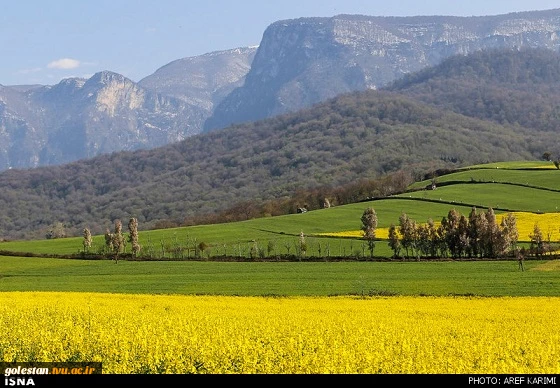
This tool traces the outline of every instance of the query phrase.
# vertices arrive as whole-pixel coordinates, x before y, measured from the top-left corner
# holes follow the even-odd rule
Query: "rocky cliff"
[[[0,171],[11,168],[26,168],[65,163],[116,151],[152,148],[182,140],[188,137],[201,132],[205,119],[210,116],[216,103],[220,101],[236,87],[242,85],[256,51],[256,46],[209,53],[201,56],[180,59],[162,67],[153,74],[136,83],[119,74],[107,71],[96,74],[90,79],[66,79],[53,86],[32,85],[28,86],[0,86]]]
[[[438,63],[450,56],[488,48],[543,47],[558,51],[560,47],[560,9],[478,17],[423,16],[419,17],[376,17],[352,15],[341,15],[330,18],[307,18],[279,21],[269,26],[265,32],[244,85],[236,89],[217,106],[212,116],[205,123],[205,131],[222,128],[233,123],[252,121],[303,108],[342,93],[359,90],[379,88],[404,75]]]
[[[89,79],[65,79],[56,85],[31,88],[19,88],[1,87],[0,93],[0,170],[12,168],[25,168],[64,163],[115,151],[151,148],[181,140],[198,132],[205,117],[201,109],[179,99],[151,92],[119,74],[105,71],[96,74]]]
[[[491,48],[537,47],[560,51],[560,9],[477,17],[424,16],[420,17],[378,17],[355,15],[341,15],[330,18],[303,18],[275,22],[266,29],[259,46],[221,51],[171,62],[137,83],[109,71],[101,72],[88,79],[67,79],[54,86],[0,86],[0,171],[10,168],[24,168],[64,163],[115,151],[151,148],[181,140],[204,131],[219,129],[237,123],[257,120],[304,108],[346,92],[381,88],[404,75],[434,65],[451,56]]]
[[[250,69],[257,47],[243,47],[235,49],[213,52],[199,56],[183,58],[172,62],[160,68],[153,74],[139,81],[139,85],[145,88],[161,94],[176,97],[205,110],[210,115],[216,105],[236,87],[242,86],[246,75]]]

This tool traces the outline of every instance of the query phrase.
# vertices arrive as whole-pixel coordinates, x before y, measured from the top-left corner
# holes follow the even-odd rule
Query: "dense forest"
[[[467,56],[454,56],[438,65],[407,76],[395,82],[385,89],[400,93],[418,100],[468,116],[496,122],[505,125],[518,126],[539,131],[557,131],[560,127],[560,54],[546,49],[520,49],[518,50],[482,50]],[[555,152],[560,154],[560,149],[556,147]]]
[[[9,170],[0,174],[0,238],[42,238],[57,225],[63,225],[67,235],[80,235],[85,226],[95,233],[102,233],[117,219],[137,218],[140,229],[239,219],[296,212],[299,207],[318,208],[327,204],[334,206],[374,196],[383,196],[401,190],[414,179],[419,179],[431,171],[493,161],[538,159],[546,152],[556,153],[557,136],[553,129],[560,121],[551,113],[559,110],[557,87],[560,77],[557,54],[540,51],[532,55],[524,51],[484,52],[466,57],[454,57],[434,68],[413,75],[385,90],[373,90],[342,95],[302,111],[195,136],[181,142],[151,150],[115,153],[64,165],[25,170]],[[486,99],[480,106],[472,101],[475,89],[485,96],[492,96],[492,105],[502,101],[504,112],[494,117]],[[537,71],[533,66],[541,69],[548,57],[550,71]],[[500,69],[494,68],[504,63],[510,64]],[[537,61],[531,65],[527,55]]]

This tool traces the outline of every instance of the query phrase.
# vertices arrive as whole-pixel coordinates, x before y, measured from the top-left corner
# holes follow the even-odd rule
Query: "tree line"
[[[393,258],[419,259],[424,258],[486,258],[519,257],[526,254],[525,250],[517,248],[519,235],[516,217],[511,213],[507,213],[498,224],[493,208],[489,208],[484,212],[478,212],[474,206],[468,216],[462,214],[455,209],[451,209],[438,225],[431,218],[425,223],[419,223],[412,219],[404,212],[400,215],[398,224],[390,224],[388,235],[388,243],[393,253]],[[373,208],[367,208],[362,215],[362,223],[363,239],[368,241],[371,257],[373,253],[377,217]],[[543,253],[543,238],[540,230],[536,224],[535,229],[531,237],[531,251],[538,256]]]
[[[131,243],[131,253],[134,258],[140,253],[141,247],[139,243],[138,224],[137,218],[131,217],[128,223],[128,237],[125,237],[122,230],[122,221],[118,219],[114,221],[114,231],[112,232],[107,228],[104,235],[105,244],[102,250],[102,254],[112,254],[115,263],[118,263],[119,255],[125,252],[127,243]],[[93,240],[91,232],[89,228],[83,228],[83,253],[89,253]]]
[[[412,219],[403,211],[400,216],[398,224],[391,224],[388,233],[388,244],[393,252],[393,259],[403,258],[408,259],[433,258],[500,258],[511,257],[522,261],[528,253],[539,257],[546,253],[546,242],[540,229],[536,223],[533,232],[530,236],[530,251],[518,247],[519,235],[516,218],[513,213],[506,213],[499,224],[491,207],[483,212],[478,212],[475,206],[467,216],[452,208],[438,225],[431,218],[425,223],[419,223]],[[104,236],[105,242],[99,253],[111,256],[117,264],[120,254],[125,252],[127,244],[131,244],[131,257],[138,257],[141,249],[138,234],[138,220],[132,216],[128,223],[128,237],[123,234],[121,220],[115,220],[113,232],[107,228]],[[377,215],[373,207],[366,208],[361,217],[362,241],[373,259],[376,241]],[[83,252],[88,254],[92,244],[92,235],[88,228],[83,229]],[[307,252],[307,243],[302,230],[297,246],[297,256],[301,259]],[[266,255],[263,249],[259,248],[257,242],[253,240],[250,257],[265,259]],[[202,241],[196,248],[200,256],[210,246]],[[268,254],[275,250],[269,241]]]

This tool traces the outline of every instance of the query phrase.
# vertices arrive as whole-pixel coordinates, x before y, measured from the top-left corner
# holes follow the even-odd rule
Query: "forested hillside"
[[[560,127],[560,54],[551,50],[539,49],[523,49],[519,50],[482,50],[467,56],[454,56],[438,65],[402,78],[386,88],[419,100],[472,117],[493,121],[501,124],[519,126],[538,131],[557,131]],[[555,141],[555,151],[560,154],[560,149]]]
[[[552,129],[556,124],[552,113],[558,106],[554,88],[558,73],[558,62],[546,62],[547,53],[504,52],[496,53],[482,52],[473,56],[452,58],[437,68],[411,76],[391,90],[370,91],[345,94],[302,111],[194,136],[178,143],[151,150],[115,153],[65,165],[26,170],[10,170],[0,174],[0,238],[18,238],[43,237],[56,226],[63,226],[68,235],[79,235],[86,226],[94,233],[103,233],[117,219],[138,218],[140,230],[158,226],[190,224],[204,220],[237,219],[296,212],[298,207],[318,208],[326,201],[334,206],[369,196],[381,196],[400,190],[411,179],[418,179],[432,171],[494,161],[539,159],[557,144],[557,134]],[[489,104],[501,102],[506,116],[516,114],[517,120],[492,118]],[[478,90],[484,95],[493,95],[478,110],[471,94]],[[461,111],[474,117],[468,117],[445,108]],[[348,192],[353,189],[360,193],[354,196]],[[499,70],[495,66],[511,63]]]
[[[363,179],[370,179],[401,170],[421,174],[427,170],[491,161],[534,158],[552,139],[538,138],[543,143],[534,155],[527,147],[531,134],[513,131],[493,123],[485,122],[450,113],[386,92],[371,91],[342,96],[308,110],[190,138],[183,142],[153,150],[117,153],[66,165],[28,170],[12,170],[0,174],[0,201],[3,211],[0,227],[2,236],[11,238],[42,234],[55,223],[63,223],[70,234],[79,234],[83,226],[100,233],[115,220],[136,216],[143,228],[162,220],[182,221],[186,218],[220,211],[231,207],[241,200],[264,201],[290,196],[299,190],[344,185]]]

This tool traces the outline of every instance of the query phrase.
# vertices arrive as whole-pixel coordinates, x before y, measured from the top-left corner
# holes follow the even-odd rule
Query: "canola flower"
[[[541,214],[526,212],[514,212],[510,213],[516,218],[516,223],[519,235],[519,241],[530,241],[534,230],[535,225],[538,225],[545,239],[555,242],[560,241],[560,213],[545,213]],[[343,231],[328,233],[323,233],[317,234],[323,236],[357,238],[362,238],[364,233],[360,230],[352,230],[348,231]],[[389,228],[378,228],[375,230],[376,238],[381,239],[388,239],[388,234]],[[507,213],[496,214],[496,220],[499,225],[503,218]],[[437,228],[442,222],[434,222]],[[423,224],[421,221],[419,224]]]
[[[102,362],[103,373],[296,374],[445,374],[467,373],[560,374],[560,298],[547,297],[491,298],[459,297],[305,297],[283,298],[213,296],[102,294],[98,293],[0,292],[0,362]]]

